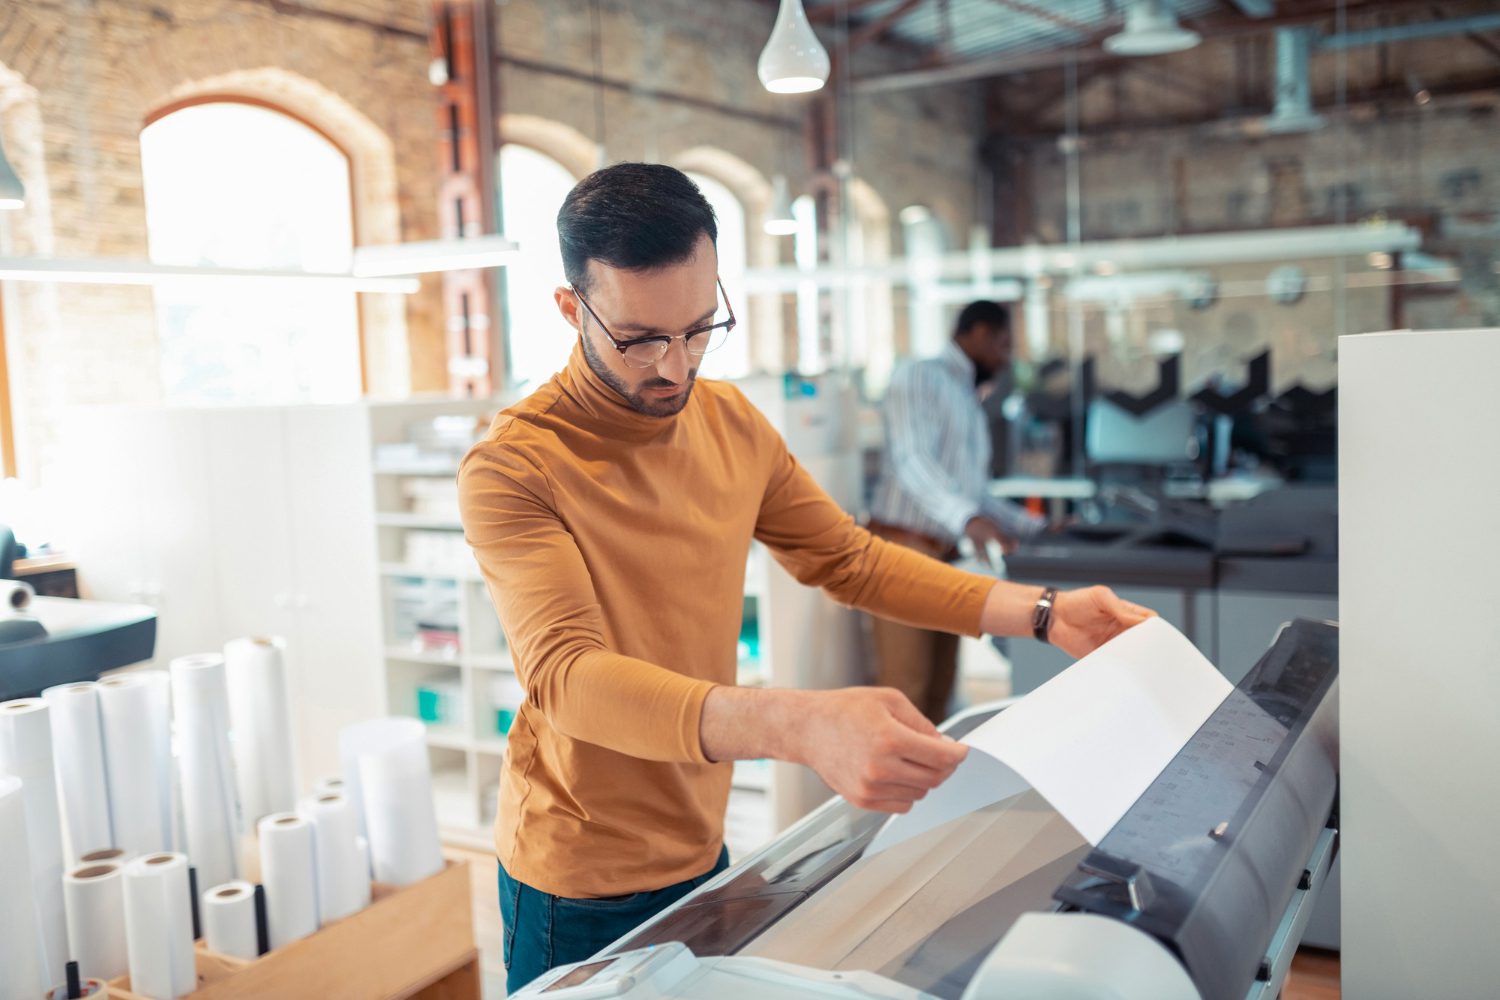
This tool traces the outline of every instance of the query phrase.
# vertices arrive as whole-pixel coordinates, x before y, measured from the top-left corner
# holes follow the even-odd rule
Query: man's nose
[[[685,381],[691,368],[691,360],[683,340],[675,339],[670,342],[666,353],[656,366],[657,374],[664,379],[679,384]]]

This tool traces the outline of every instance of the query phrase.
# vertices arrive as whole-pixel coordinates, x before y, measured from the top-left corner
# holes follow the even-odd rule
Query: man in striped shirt
[[[1015,505],[989,496],[986,489],[992,447],[987,419],[979,403],[978,390],[1009,365],[1013,345],[1008,307],[989,301],[977,301],[961,311],[953,339],[937,357],[909,362],[895,373],[885,400],[886,450],[880,479],[874,496],[869,527],[874,534],[951,563],[958,557],[960,538],[969,538],[980,558],[987,559],[991,543],[1006,551],[1045,529],[1046,522]],[[944,718],[956,679],[958,636],[926,630],[871,616],[878,685],[899,689],[934,723]]]

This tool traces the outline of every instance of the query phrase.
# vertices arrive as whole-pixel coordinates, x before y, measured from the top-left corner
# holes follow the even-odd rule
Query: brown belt
[[[954,562],[959,556],[958,546],[930,535],[903,527],[872,519],[867,525],[868,530],[876,536],[913,549],[944,562]]]

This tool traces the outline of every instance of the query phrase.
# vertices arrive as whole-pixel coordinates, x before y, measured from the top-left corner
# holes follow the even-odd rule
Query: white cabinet
[[[1339,338],[1340,664],[1341,857],[1347,874],[1342,890],[1342,984],[1344,996],[1364,998],[1495,996],[1500,954],[1495,945],[1500,870],[1488,862],[1500,823],[1500,725],[1500,593],[1494,558],[1500,551],[1500,449],[1493,441],[1500,414],[1494,376],[1500,369],[1500,329],[1350,335]]]
[[[69,548],[78,560],[81,583],[94,598],[145,603],[158,609],[157,663],[164,667],[173,657],[218,649],[227,639],[250,634],[284,635],[302,784],[338,771],[337,727],[381,713],[379,617],[367,407],[353,404],[344,406],[131,409],[91,413],[73,425],[65,440],[60,486],[68,501]]]

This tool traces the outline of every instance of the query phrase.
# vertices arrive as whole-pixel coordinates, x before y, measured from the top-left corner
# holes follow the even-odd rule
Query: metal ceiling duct
[[[1261,121],[1264,132],[1272,134],[1285,134],[1312,131],[1325,125],[1325,118],[1313,110],[1309,70],[1311,53],[1315,39],[1314,29],[1292,27],[1276,29],[1275,100],[1273,112]]]

